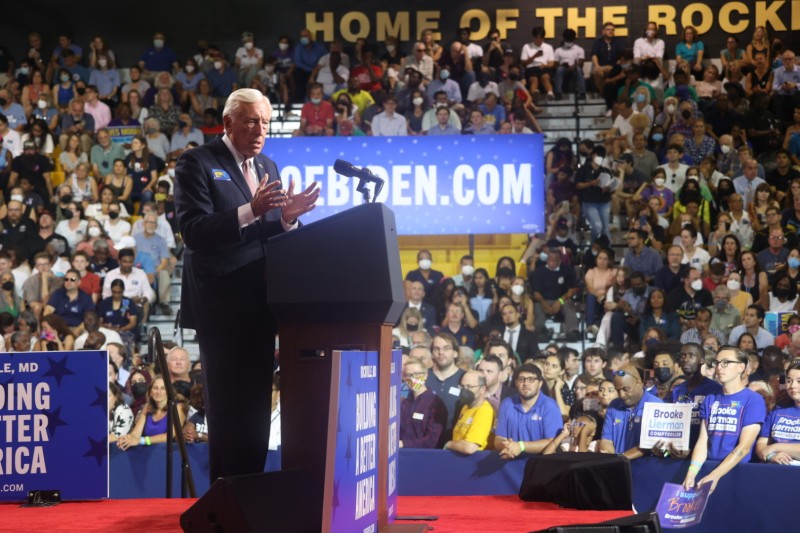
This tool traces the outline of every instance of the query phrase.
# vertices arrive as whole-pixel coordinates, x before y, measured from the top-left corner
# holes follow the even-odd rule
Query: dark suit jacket
[[[539,348],[537,340],[537,334],[526,329],[522,326],[519,333],[519,337],[517,341],[516,353],[520,358],[523,363],[528,359],[535,358],[539,353]]]
[[[220,137],[202,146],[183,152],[177,163],[175,177],[175,204],[179,225],[185,244],[181,309],[181,323],[183,327],[233,333],[244,325],[266,320],[273,324],[266,305],[265,246],[268,238],[283,231],[278,211],[274,210],[247,227],[240,229],[238,221],[238,207],[252,200],[252,195],[241,170],[230,151]],[[253,160],[259,180],[267,173],[270,181],[281,179],[275,162],[259,153]]]

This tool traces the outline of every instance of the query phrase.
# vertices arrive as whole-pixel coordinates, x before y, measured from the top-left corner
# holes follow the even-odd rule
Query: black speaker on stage
[[[249,532],[290,533],[315,533],[320,530],[321,518],[321,508],[313,508],[307,503],[310,490],[310,479],[307,473],[301,470],[288,470],[217,479],[203,496],[181,516],[181,527],[185,533],[244,533]]]
[[[558,526],[554,526],[550,528],[533,532],[531,533],[661,533],[661,528],[659,519],[657,513],[653,512],[648,512],[612,520],[595,524],[585,524]]]

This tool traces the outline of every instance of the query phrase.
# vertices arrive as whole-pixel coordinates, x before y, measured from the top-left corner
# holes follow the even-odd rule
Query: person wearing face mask
[[[447,440],[442,449],[455,451],[465,455],[470,455],[487,447],[489,437],[494,426],[495,420],[494,410],[485,398],[486,390],[486,381],[482,373],[473,370],[465,373],[462,377],[459,384],[460,391],[459,402],[462,406],[456,423],[453,429],[452,440]]]
[[[0,275],[0,312],[9,314],[16,319],[20,314],[26,310],[25,303],[17,293],[15,289],[14,273],[8,271]]]
[[[175,87],[179,93],[181,102],[184,106],[190,101],[190,94],[196,92],[199,82],[206,78],[204,73],[200,71],[198,64],[194,58],[188,58],[185,63],[183,69],[175,75]]]
[[[82,241],[86,233],[88,222],[82,218],[83,210],[82,205],[71,200],[61,212],[64,218],[60,221],[56,227],[56,233],[66,238],[70,248],[75,248],[80,241]]]
[[[606,149],[601,145],[596,145],[591,149],[590,163],[579,168],[575,178],[576,188],[583,207],[584,215],[590,222],[592,237],[594,240],[602,234],[610,238],[609,223],[613,179],[611,172],[605,165]]]
[[[203,134],[199,129],[194,127],[191,117],[188,113],[180,113],[178,121],[178,129],[172,136],[170,143],[170,152],[174,154],[178,154],[186,149],[187,145],[191,142],[201,145],[205,142]]]
[[[769,311],[777,313],[786,312],[797,312],[800,308],[800,298],[798,298],[797,288],[790,278],[785,270],[780,270],[774,276],[772,282],[772,289],[769,294]]]
[[[431,305],[435,287],[445,278],[442,272],[432,269],[432,256],[429,250],[423,249],[418,252],[417,256],[418,268],[408,272],[405,277],[405,284],[407,286],[414,282],[421,282],[425,288],[425,301]]]
[[[710,327],[711,330],[720,332],[725,340],[730,336],[732,329],[742,323],[742,317],[738,310],[730,303],[732,291],[725,285],[718,285],[713,291],[714,306],[708,308],[712,313],[712,317]],[[720,342],[723,346],[726,342]]]
[[[138,65],[144,77],[149,78],[160,72],[169,72],[176,73],[180,71],[177,55],[173,50],[165,45],[165,34],[162,32],[156,32],[153,36],[152,47],[148,48],[141,56]]]
[[[425,382],[428,370],[420,359],[412,357],[403,365],[403,378],[411,393],[401,401],[400,412],[399,446],[403,448],[436,448],[447,424],[447,410],[440,397],[426,387]]]
[[[97,54],[96,68],[92,69],[89,78],[89,85],[97,87],[98,98],[108,106],[112,106],[116,104],[121,84],[120,76],[113,62],[106,53]]]
[[[258,70],[262,68],[264,64],[264,54],[263,50],[255,46],[253,33],[248,31],[244,31],[241,36],[242,45],[236,50],[234,67],[238,74],[237,79],[239,87],[249,87]]]
[[[224,53],[218,50],[213,57],[212,68],[206,72],[206,76],[211,86],[212,90],[211,94],[216,98],[225,99],[233,92],[239,88],[240,86],[237,80],[237,71],[229,65]]]
[[[575,43],[577,35],[574,29],[566,28],[562,34],[563,42],[561,46],[555,49],[554,53],[555,69],[553,88],[556,101],[561,99],[565,80],[570,79],[574,79],[577,97],[580,101],[586,98],[586,92],[585,81],[583,74],[583,66],[585,59],[585,53],[584,49]]]
[[[703,288],[701,276],[701,272],[694,268],[689,268],[683,280],[683,284],[669,292],[666,306],[668,311],[672,311],[677,312],[680,318],[683,329],[694,327],[694,321],[697,310],[703,307],[708,307],[713,305],[713,299],[710,292]]]
[[[130,406],[134,414],[134,417],[138,415],[139,411],[144,407],[147,401],[147,391],[152,378],[150,372],[145,365],[140,366],[131,371],[131,372],[124,389],[132,400]]]
[[[403,311],[397,326],[393,328],[392,335],[398,339],[400,347],[408,348],[412,345],[411,336],[414,332],[419,331],[423,328],[423,318],[420,310],[416,308],[406,307]]]
[[[658,27],[657,23],[650,21],[647,25],[643,35],[635,40],[633,47],[633,56],[635,64],[639,64],[647,60],[654,60],[659,64],[663,61],[665,49],[664,41],[658,37]]]
[[[451,276],[457,287],[464,287],[469,292],[471,289],[473,281],[473,275],[475,271],[474,258],[470,255],[465,255],[460,258],[459,266],[460,264],[460,270],[458,274]]]
[[[314,40],[311,31],[305,28],[300,31],[299,46],[294,47],[294,62],[295,68],[293,72],[295,89],[294,101],[303,101],[307,91],[307,87],[312,71],[316,68],[319,61],[327,52],[325,46],[321,43]]]

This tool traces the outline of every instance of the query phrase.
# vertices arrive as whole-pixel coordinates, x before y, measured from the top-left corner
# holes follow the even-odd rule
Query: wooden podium
[[[394,214],[383,204],[364,204],[270,239],[267,253],[268,303],[279,324],[280,341],[279,352],[281,380],[282,464],[284,469],[301,469],[308,472],[311,482],[308,498],[309,508],[317,513],[321,531],[326,528],[331,515],[333,486],[331,452],[335,451],[339,368],[336,354],[341,350],[378,351],[378,381],[377,511],[379,528],[385,528],[388,520],[386,493],[388,448],[389,384],[391,370],[392,326],[397,322],[405,303]]]

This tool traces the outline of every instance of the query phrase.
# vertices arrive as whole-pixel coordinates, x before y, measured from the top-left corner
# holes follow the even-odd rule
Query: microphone
[[[375,183],[373,201],[378,197],[384,185],[384,179],[374,175],[370,170],[365,167],[359,168],[344,160],[337,159],[334,164],[334,170],[339,174],[348,177],[357,177],[360,181],[358,191],[363,193],[366,201],[368,201],[368,191],[365,186],[365,183],[370,182]]]
[[[365,167],[361,168],[356,167],[350,163],[341,159],[337,159],[334,164],[334,169],[337,173],[347,177],[356,177],[363,180],[376,183],[383,180],[375,175]]]

